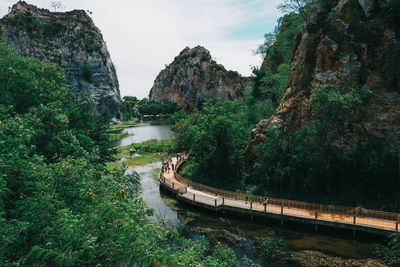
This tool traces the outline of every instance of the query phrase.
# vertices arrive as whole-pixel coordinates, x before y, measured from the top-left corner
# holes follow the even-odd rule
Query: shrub
[[[386,265],[391,266],[400,266],[400,233],[394,233],[388,236],[388,240],[386,245],[377,245],[376,248],[376,252],[377,256],[383,260]]]
[[[287,242],[277,236],[275,232],[270,232],[268,237],[264,238],[260,237],[255,239],[256,252],[267,260],[272,260],[278,262],[285,262],[291,259],[291,254]]]
[[[81,67],[81,74],[84,79],[89,83],[92,83],[93,81],[93,76],[92,78],[93,73],[92,68],[86,63],[84,63]]]
[[[137,149],[135,150],[139,150],[147,152],[162,152],[171,153],[178,152],[177,149],[174,139],[170,139],[160,140],[152,139],[139,143],[135,143],[131,145],[131,147]]]

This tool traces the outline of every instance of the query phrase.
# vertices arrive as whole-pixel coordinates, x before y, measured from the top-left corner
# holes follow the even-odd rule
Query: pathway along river
[[[356,240],[352,239],[351,233],[326,232],[321,232],[315,233],[311,227],[282,227],[261,222],[250,222],[250,220],[244,219],[224,218],[205,211],[196,211],[196,209],[178,202],[173,198],[166,194],[160,191],[158,176],[161,165],[161,161],[142,166],[138,166],[133,169],[140,174],[142,190],[141,197],[146,201],[147,205],[155,210],[156,216],[167,221],[179,229],[188,236],[193,239],[198,239],[203,234],[211,239],[218,240],[232,246],[241,255],[245,254],[254,259],[252,255],[253,240],[257,237],[266,237],[270,231],[274,231],[281,237],[287,241],[292,250],[312,250],[319,251],[332,256],[337,256],[345,258],[352,258],[359,259],[373,257],[374,243],[371,239],[364,239],[358,235]],[[123,130],[122,133],[129,133],[135,135],[121,140],[115,145],[122,146],[151,139],[164,139],[171,138],[175,135],[170,129],[169,125],[164,122],[156,121],[140,122],[137,126]],[[242,243],[242,247],[237,245]],[[130,172],[134,170],[127,170]]]

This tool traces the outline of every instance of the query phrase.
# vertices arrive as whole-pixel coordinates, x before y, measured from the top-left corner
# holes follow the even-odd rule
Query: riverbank
[[[106,163],[107,170],[111,170],[120,167],[124,164],[131,168],[136,166],[140,166],[148,164],[154,162],[159,161],[162,157],[164,153],[152,152],[147,152],[141,151],[132,153],[130,150],[131,146],[127,146],[123,147],[117,147],[117,152],[113,157],[115,161]]]
[[[117,148],[117,153],[114,157],[116,161],[106,165],[110,169],[126,164],[128,168],[127,173],[134,171],[138,172],[141,178],[142,191],[140,195],[146,202],[147,206],[154,209],[154,219],[160,219],[178,229],[182,236],[195,240],[201,239],[202,235],[213,244],[220,244],[224,247],[231,248],[240,256],[246,255],[256,262],[259,258],[254,251],[254,240],[258,237],[267,237],[271,231],[275,232],[288,243],[292,254],[292,259],[289,263],[278,266],[360,266],[383,266],[380,261],[371,259],[373,248],[372,242],[359,241],[328,235],[310,233],[299,230],[288,229],[267,225],[254,223],[244,220],[216,216],[212,214],[194,209],[170,197],[159,190],[158,174],[161,166],[161,159],[165,154],[161,152],[134,151],[132,159],[131,145]],[[148,140],[143,143],[136,143],[132,146],[142,149],[158,142]]]

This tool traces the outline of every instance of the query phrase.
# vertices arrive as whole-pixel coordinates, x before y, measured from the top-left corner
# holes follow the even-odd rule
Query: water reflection
[[[167,121],[141,121],[134,127],[125,129],[119,132],[123,134],[127,133],[129,134],[133,134],[133,135],[114,142],[114,146],[125,146],[129,145],[133,143],[137,143],[148,140],[153,139],[162,140],[171,138],[175,136],[175,134],[170,128],[170,126]]]

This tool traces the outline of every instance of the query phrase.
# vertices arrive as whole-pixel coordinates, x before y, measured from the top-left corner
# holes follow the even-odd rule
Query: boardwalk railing
[[[351,219],[356,225],[356,217],[358,221],[362,221],[362,218],[370,220],[381,220],[390,221],[396,224],[395,230],[398,230],[398,224],[400,224],[400,215],[396,213],[387,212],[360,208],[314,203],[275,198],[268,197],[268,206],[270,204],[281,207],[282,214],[283,214],[283,210],[295,212],[296,209],[306,211],[308,211],[313,217],[315,213],[315,219],[326,214],[335,214],[339,216],[344,216]],[[204,196],[193,195],[193,200],[198,197],[197,201],[200,201],[199,198],[207,198],[209,202],[215,201],[215,206],[224,204],[225,199],[238,200],[246,200],[246,195],[244,194],[216,188],[201,184],[182,177],[178,172],[179,169],[186,157],[185,153],[182,153],[182,157],[177,162],[175,167],[174,178],[181,184],[179,188],[174,185],[169,186],[177,188],[180,194],[187,194],[188,191],[186,187],[211,194],[222,199],[215,198]],[[248,199],[251,208],[254,205],[262,205],[264,197],[255,195],[249,195]],[[171,182],[160,176],[160,178],[165,183]]]

